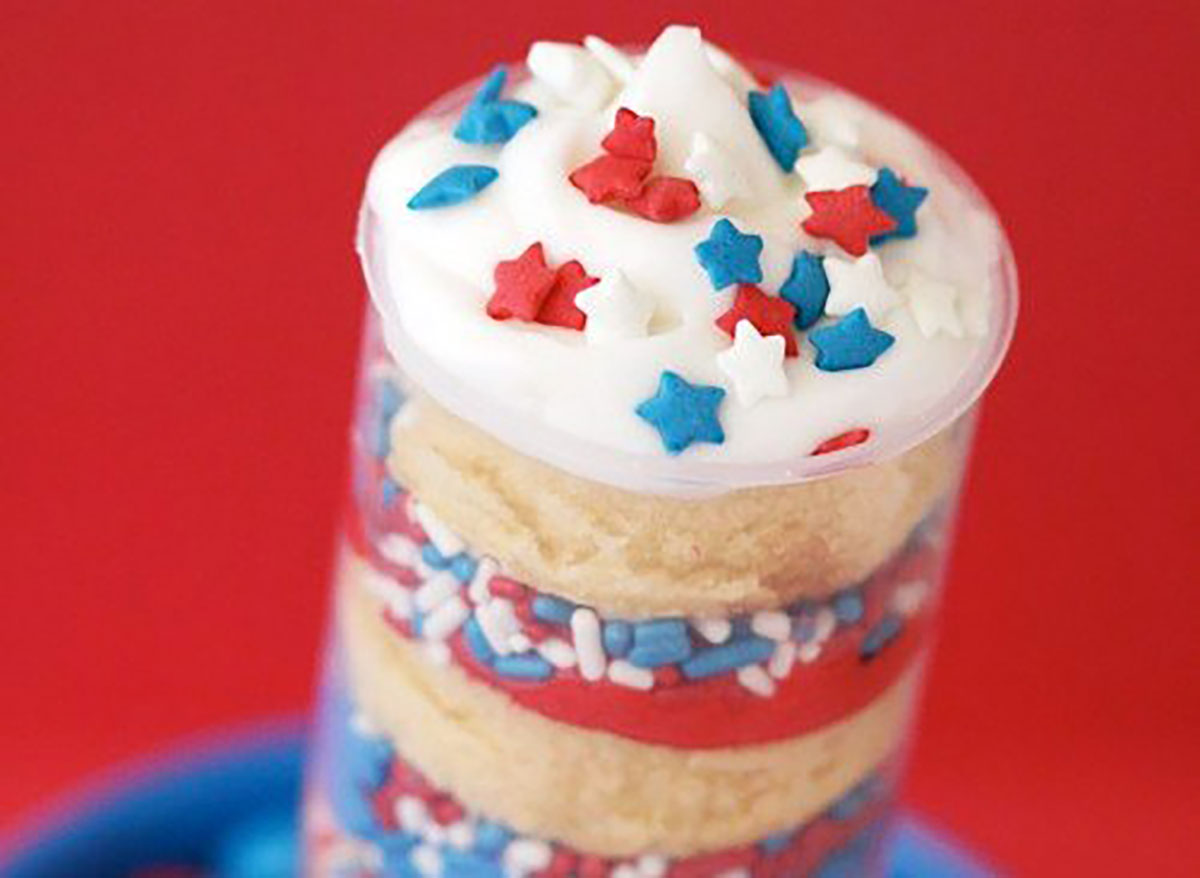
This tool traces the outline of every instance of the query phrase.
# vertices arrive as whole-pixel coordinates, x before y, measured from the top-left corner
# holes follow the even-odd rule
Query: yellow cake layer
[[[960,444],[949,430],[894,459],[829,478],[790,486],[749,489],[696,500],[630,492],[579,478],[522,455],[419,395],[392,424],[391,473],[475,551],[489,554],[533,586],[614,615],[721,615],[780,605],[802,596],[820,597],[865,578],[895,552],[916,525],[954,485],[961,460]]]

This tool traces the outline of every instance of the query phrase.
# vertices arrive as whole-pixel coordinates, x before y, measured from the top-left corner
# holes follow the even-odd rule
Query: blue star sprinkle
[[[922,187],[906,185],[890,168],[884,167],[879,170],[876,181],[871,188],[871,197],[876,206],[893,218],[897,224],[895,229],[871,237],[871,243],[876,244],[891,238],[910,238],[916,236],[917,230],[915,215],[917,210],[929,194],[929,190]]]
[[[480,144],[505,143],[515,135],[517,131],[537,115],[537,110],[531,105],[516,101],[504,100],[486,104],[467,110],[455,131],[455,136],[466,142]]]
[[[491,103],[499,99],[506,83],[507,71],[503,65],[497,65],[488,75],[472,99],[472,103],[477,104]]]
[[[709,237],[695,246],[694,251],[698,260],[707,273],[714,288],[720,290],[734,283],[759,283],[763,279],[759,259],[763,245],[762,238],[757,235],[740,233],[730,220],[724,218],[717,221],[711,229]]]
[[[823,315],[830,288],[829,282],[823,267],[823,258],[812,253],[805,251],[795,255],[790,275],[780,289],[780,296],[795,307],[794,325],[801,330],[809,328]]]
[[[498,171],[493,167],[482,165],[454,165],[438,174],[427,183],[408,201],[407,205],[412,211],[450,206],[471,199],[497,179]]]
[[[517,131],[537,115],[536,108],[524,102],[499,99],[508,73],[501,65],[492,71],[466,108],[454,132],[455,137],[467,143],[484,144],[505,143],[515,135]]]
[[[808,136],[805,128],[794,112],[788,92],[781,84],[775,84],[768,93],[751,91],[749,95],[749,111],[754,124],[774,159],[785,172],[792,172],[800,150],[808,143]]]
[[[857,308],[835,324],[814,330],[808,335],[817,350],[816,367],[822,370],[834,372],[869,367],[881,355],[891,347],[895,340],[893,336],[872,326],[864,308]]]
[[[662,372],[656,394],[638,405],[635,410],[637,415],[652,425],[658,432],[668,454],[677,455],[694,443],[700,442],[723,444],[725,437],[717,415],[717,410],[725,395],[725,390],[719,387],[691,384],[676,373],[667,370]]]

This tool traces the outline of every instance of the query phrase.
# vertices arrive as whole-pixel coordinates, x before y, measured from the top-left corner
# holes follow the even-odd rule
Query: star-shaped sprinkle
[[[577,45],[555,42],[539,41],[532,44],[526,58],[527,67],[533,76],[548,87],[557,97],[569,104],[583,109],[598,110],[607,103],[613,92],[613,80],[605,68],[591,52]]]
[[[456,136],[465,142],[481,144],[506,143],[526,124],[538,115],[535,107],[529,104],[517,101],[503,100],[476,107],[468,112],[456,130]]]
[[[656,429],[667,453],[677,455],[695,443],[723,444],[725,437],[717,413],[726,391],[720,387],[692,384],[672,371],[664,370],[661,374],[657,392],[636,407],[636,414]]]
[[[879,243],[890,238],[910,238],[915,236],[917,232],[915,214],[928,195],[928,188],[906,185],[889,167],[879,169],[878,178],[871,188],[871,197],[875,204],[896,222],[895,228],[889,231],[871,236],[871,243]]]
[[[569,176],[570,183],[586,195],[589,202],[597,204],[615,200],[620,201],[635,198],[641,193],[645,179],[653,166],[646,160],[607,155],[603,155],[575,169]]]
[[[733,305],[714,322],[718,327],[732,337],[737,326],[744,321],[750,322],[764,336],[779,336],[784,340],[786,353],[789,357],[798,355],[798,345],[792,328],[796,309],[786,300],[768,295],[759,288],[749,284],[741,284],[738,288]]]
[[[514,318],[530,322],[535,320],[556,279],[556,273],[546,266],[542,244],[538,242],[530,245],[518,258],[499,262],[494,271],[495,289],[487,304],[486,313],[494,319],[503,320]]]
[[[887,281],[878,256],[872,252],[852,261],[832,257],[825,260],[824,267],[831,289],[824,308],[828,314],[843,315],[859,307],[865,308],[869,316],[877,322],[891,310],[901,304],[900,297]]]
[[[843,150],[835,146],[827,146],[811,154],[800,157],[796,163],[795,170],[802,178],[810,191],[838,190],[854,185],[872,185],[877,179],[877,170],[866,164],[855,160]]]
[[[802,224],[803,229],[813,237],[831,239],[850,255],[860,256],[867,252],[868,242],[873,235],[893,230],[896,226],[896,221],[875,205],[871,198],[869,186],[857,185],[839,190],[808,192],[804,197],[814,212]]]
[[[617,110],[612,130],[601,140],[601,147],[611,155],[653,162],[657,155],[657,147],[654,118],[641,116],[629,109],[622,107]]]
[[[762,272],[759,260],[763,245],[761,236],[741,233],[729,219],[722,218],[714,224],[707,239],[695,245],[694,250],[698,260],[708,275],[715,290],[720,290],[734,283],[759,283],[762,279]]]
[[[817,350],[816,367],[822,370],[833,372],[864,368],[873,364],[896,340],[888,333],[873,327],[864,309],[859,308],[832,325],[814,329],[808,336]]]
[[[749,110],[752,121],[775,161],[786,172],[792,172],[800,151],[808,142],[807,132],[794,112],[789,94],[782,84],[777,83],[766,93],[752,90],[749,95]]]
[[[583,42],[584,46],[608,72],[614,79],[623,84],[628,82],[633,76],[635,72],[635,66],[626,54],[598,36],[590,35],[584,38]]]
[[[407,203],[408,209],[419,210],[450,206],[471,199],[497,179],[498,171],[493,167],[482,165],[454,165],[438,174],[422,187]]]
[[[668,223],[684,219],[700,208],[699,190],[692,181],[678,177],[665,176],[649,177],[657,151],[654,120],[622,107],[617,110],[613,127],[600,144],[607,153],[574,170],[569,176],[570,182],[584,193],[592,204],[610,203],[614,206],[622,206],[641,217],[655,222]]]
[[[484,104],[494,102],[500,98],[507,80],[507,69],[502,65],[496,65],[489,73],[472,98],[471,103]]]
[[[561,265],[555,272],[555,280],[549,292],[544,299],[537,313],[536,323],[578,330],[584,330],[587,319],[586,314],[577,306],[577,297],[581,292],[598,283],[598,278],[590,277],[579,260],[571,260]]]
[[[914,270],[902,289],[907,301],[909,309],[923,336],[930,338],[942,332],[954,338],[963,338],[964,327],[958,312],[958,291],[951,285]]]
[[[752,406],[765,397],[782,397],[788,394],[788,382],[783,367],[785,352],[785,340],[777,335],[762,335],[749,319],[737,322],[733,346],[716,356],[718,366],[733,384],[738,401],[745,406]]]
[[[517,131],[537,115],[536,108],[524,102],[500,99],[508,73],[502,65],[491,72],[464,111],[454,132],[455,137],[464,142],[478,144],[505,143],[515,135]]]
[[[730,155],[705,133],[699,131],[693,135],[690,153],[685,162],[685,171],[694,178],[700,191],[711,208],[718,209],[732,199],[743,197],[749,193],[747,183]]]
[[[585,289],[576,296],[574,304],[586,315],[585,333],[589,344],[601,344],[619,340],[642,337],[646,335],[649,322],[654,312],[654,302],[630,284],[620,270],[605,273],[599,283]]]
[[[696,186],[691,180],[675,177],[653,177],[646,181],[640,194],[625,201],[625,206],[642,217],[660,223],[671,223],[685,218],[696,212],[700,206],[700,197]]]
[[[824,314],[830,287],[826,273],[823,267],[823,258],[807,251],[803,251],[794,257],[792,268],[787,279],[780,289],[780,296],[795,307],[795,325],[797,329],[808,329]]]

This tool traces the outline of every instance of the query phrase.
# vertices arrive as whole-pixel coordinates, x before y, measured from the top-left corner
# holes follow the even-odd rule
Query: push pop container
[[[680,426],[629,400],[638,417],[592,430],[620,394],[566,378],[595,340],[577,329],[479,317],[493,291],[486,282],[449,307],[437,273],[408,271],[409,259],[437,260],[437,239],[400,247],[408,217],[381,206],[391,167],[407,168],[406,137],[435,138],[499,90],[474,83],[433,105],[379,159],[360,218],[359,248],[370,293],[352,445],[352,477],[333,589],[332,622],[305,802],[306,873],[312,876],[498,876],[654,878],[880,875],[880,848],[902,769],[980,395],[1000,365],[1016,319],[1016,281],[1009,247],[982,195],[949,159],[879,110],[811,77],[777,70],[813,140],[842,138],[837,163],[797,165],[810,193],[825,176],[855,185],[853,120],[871,133],[862,154],[898,165],[932,191],[932,212],[915,216],[931,245],[871,239],[897,292],[897,311],[864,309],[862,318],[888,330],[897,350],[878,357],[879,372],[822,369],[819,331],[851,319],[834,304],[854,283],[837,273],[859,263],[814,232],[791,243],[819,254],[832,286],[823,315],[794,330],[799,355],[786,361],[789,390],[749,406],[737,380],[686,359],[678,373],[691,388],[714,388],[724,439],[671,450],[666,433]],[[682,220],[654,221],[578,196],[559,238],[545,232],[547,264],[575,256],[605,283],[584,252],[599,232],[575,224],[579,216],[643,233],[704,237],[721,216],[748,230],[765,214],[736,208],[702,185],[703,203]],[[542,85],[515,66],[506,90],[548,121],[497,144],[468,146],[471,157],[496,163],[500,180],[439,211],[490,223],[513,223],[506,182],[521,175],[520,154],[560,118]],[[672,27],[633,70],[613,68],[612,98],[594,103],[602,135],[621,100],[657,107],[651,68],[685,61],[693,32]],[[917,297],[931,264],[958,267],[952,325],[940,336]],[[671,394],[647,371],[639,337],[608,353],[618,382],[661,402]],[[660,302],[644,338],[694,331],[691,313]],[[395,187],[401,208],[444,157],[421,154],[409,188]],[[714,282],[696,293],[715,316],[738,303]],[[717,352],[754,343],[706,327],[694,335]],[[725,82],[748,73],[705,43],[708,62]],[[522,344],[549,374],[540,385],[523,384]],[[672,173],[669,117],[658,115],[658,158]],[[464,234],[457,240],[464,263],[489,242]],[[763,290],[789,290],[772,272],[765,235]],[[562,174],[592,157],[572,139]],[[449,325],[462,328],[460,348],[430,338]],[[629,247],[628,279],[652,278]],[[775,156],[772,123],[753,118],[755,128]],[[713,182],[702,162],[682,162],[700,184]],[[554,154],[533,161],[551,175]]]

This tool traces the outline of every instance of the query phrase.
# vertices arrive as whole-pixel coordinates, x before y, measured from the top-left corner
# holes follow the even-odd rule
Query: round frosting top
[[[691,492],[797,480],[894,453],[926,437],[968,406],[997,368],[1013,319],[1007,245],[986,203],[954,165],[903,125],[857,98],[810,79],[786,77],[767,87],[691,27],[668,27],[640,58],[590,36],[582,45],[535,43],[526,61],[530,76],[513,83],[500,67],[466,99],[453,97],[408,126],[381,152],[369,176],[360,245],[389,348],[403,368],[445,406],[524,451],[589,478],[641,490]]]

